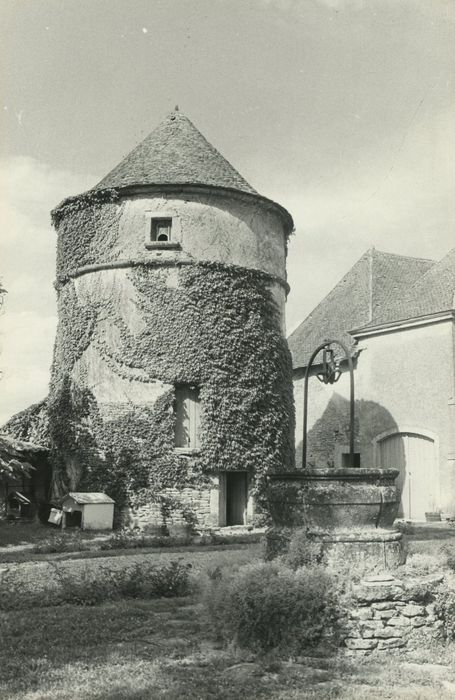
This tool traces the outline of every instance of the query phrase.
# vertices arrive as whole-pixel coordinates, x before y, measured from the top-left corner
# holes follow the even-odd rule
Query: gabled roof
[[[373,248],[362,256],[342,279],[288,338],[288,342],[293,359],[294,369],[306,367],[313,350],[327,338],[341,339],[349,348],[353,346],[354,340],[348,331],[373,323],[388,313],[389,309],[406,293],[411,286],[433,267],[435,263],[431,260],[384,253]]]
[[[188,118],[178,111],[173,111],[163,121],[106,176],[97,184],[95,189],[115,188],[142,185],[202,185],[232,189],[251,194],[258,194],[223,156],[210,144]]]
[[[424,274],[417,277],[412,284],[406,286],[401,295],[392,296],[390,304],[383,307],[364,328],[366,328],[402,320],[417,318],[445,311],[453,310],[454,306],[455,282],[455,247],[438,262],[432,265]]]
[[[97,492],[69,492],[67,496],[71,497],[75,501],[80,505],[86,504],[105,503],[115,503],[115,501],[106,494]]]

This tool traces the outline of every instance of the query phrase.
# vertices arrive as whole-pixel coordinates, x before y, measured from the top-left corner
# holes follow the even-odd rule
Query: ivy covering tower
[[[54,496],[69,490],[103,490],[140,526],[162,524],[163,518],[178,518],[208,526],[250,522],[267,472],[293,468],[294,455],[294,421],[290,356],[284,335],[284,306],[288,289],[285,268],[288,237],[293,227],[291,216],[282,207],[257,193],[201,134],[186,116],[175,110],[90,192],[64,200],[52,213],[58,235],[57,282],[59,317],[48,406]]]

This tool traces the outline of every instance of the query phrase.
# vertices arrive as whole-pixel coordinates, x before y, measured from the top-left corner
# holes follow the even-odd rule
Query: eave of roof
[[[350,335],[356,339],[372,335],[377,335],[386,332],[400,330],[407,328],[426,325],[455,319],[455,311],[452,308],[433,313],[411,317],[396,320],[377,324],[371,324],[355,329],[349,331]]]
[[[334,337],[343,341],[352,350],[355,340],[349,329],[362,329],[380,322],[382,314],[392,307],[396,298],[400,298],[416,281],[423,279],[426,273],[435,266],[435,261],[381,252],[373,248],[362,256],[300,325],[289,337],[288,341],[292,356],[294,369],[306,367],[314,349],[327,337]]]
[[[129,197],[137,195],[143,196],[148,193],[153,194],[163,193],[187,195],[193,194],[198,195],[202,193],[209,194],[214,194],[222,197],[231,198],[234,196],[239,199],[246,201],[254,201],[259,203],[267,209],[274,211],[279,215],[283,222],[287,234],[293,233],[294,227],[294,222],[292,216],[284,207],[273,200],[255,192],[251,193],[230,187],[193,183],[189,183],[150,184],[130,185],[117,188],[119,195],[125,197]]]

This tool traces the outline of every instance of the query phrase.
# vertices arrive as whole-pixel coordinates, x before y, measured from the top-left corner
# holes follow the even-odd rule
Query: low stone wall
[[[437,618],[435,601],[444,577],[440,575],[432,575],[416,578],[400,579],[387,574],[380,576],[372,576],[364,579],[357,585],[353,587],[355,606],[349,612],[345,632],[344,644],[351,653],[367,654],[376,651],[422,647],[443,637],[443,621]]]
[[[218,490],[214,488],[199,489],[189,488],[180,489],[171,488],[162,490],[162,495],[179,505],[171,509],[171,514],[166,523],[169,530],[183,530],[189,522],[184,516],[185,512],[195,515],[197,528],[209,528],[217,525],[218,513],[214,508],[214,496],[217,504],[218,498]],[[149,503],[136,509],[128,509],[124,514],[123,519],[125,526],[147,530],[160,530],[164,523],[160,503]]]

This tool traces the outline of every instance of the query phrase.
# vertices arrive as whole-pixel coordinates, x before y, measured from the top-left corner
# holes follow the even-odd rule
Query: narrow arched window
[[[199,448],[200,416],[199,388],[186,385],[178,385],[175,389],[175,402],[174,406],[175,414],[175,447],[180,448],[195,449]]]

